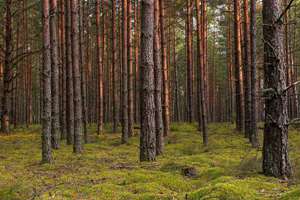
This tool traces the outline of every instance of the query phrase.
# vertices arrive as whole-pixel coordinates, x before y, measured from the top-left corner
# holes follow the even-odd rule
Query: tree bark
[[[264,133],[263,158],[263,174],[285,179],[289,178],[292,174],[291,165],[288,156],[288,117],[286,87],[287,89],[285,71],[287,67],[284,58],[284,43],[283,32],[284,26],[281,20],[278,21],[278,16],[281,14],[282,6],[279,0],[263,0],[263,22],[264,54],[264,72],[265,88],[271,91],[266,97],[265,102],[265,117],[266,115]]]
[[[251,69],[250,62],[251,58],[250,47],[249,42],[250,44],[250,34],[249,27],[250,21],[249,19],[248,0],[244,0],[243,10],[244,14],[244,30],[243,34],[244,40],[243,38],[244,46],[244,95],[244,100],[245,120],[245,136],[246,138],[250,138],[251,130]]]
[[[128,77],[127,79],[128,83],[128,135],[130,138],[133,134],[133,128],[134,118],[133,113],[134,115],[133,94],[133,72],[132,53],[132,22],[131,24],[132,16],[132,5],[131,0],[128,0],[127,12],[128,16],[127,29],[127,49],[128,56],[127,54],[127,59],[128,73],[127,71]]]
[[[81,91],[81,80],[80,76],[79,57],[79,22],[78,13],[79,9],[78,2],[77,0],[71,0],[71,7],[72,13],[71,18],[72,24],[71,22],[72,38],[72,56],[73,64],[72,62],[73,70],[73,74],[74,102],[74,139],[73,152],[76,153],[81,153],[82,151],[82,112]]]
[[[160,43],[159,36],[160,32],[159,27],[159,2],[155,0],[154,7],[154,59],[154,68],[155,90],[155,117],[156,139],[156,154],[159,155],[163,153],[164,144],[163,129],[162,105],[162,95],[161,91],[162,87],[162,75],[161,60]]]
[[[128,141],[129,136],[128,119],[128,69],[128,62],[127,58],[128,54],[128,48],[127,44],[128,40],[127,34],[127,25],[128,21],[127,16],[128,11],[127,8],[128,4],[128,0],[123,0],[122,3],[123,17],[122,22],[123,22],[122,47],[122,98],[122,143],[127,143]]]
[[[250,22],[250,41],[251,65],[251,119],[250,130],[251,128],[250,135],[250,141],[253,147],[258,147],[259,145],[257,129],[257,101],[256,97],[257,89],[256,83],[257,78],[256,77],[256,51],[257,47],[256,42],[256,0],[251,0],[251,6],[250,11],[251,9]]]
[[[155,87],[154,82],[154,74],[153,51],[153,43],[154,21],[153,22],[154,14],[154,0],[142,0],[141,5],[141,34],[142,32],[141,41],[141,78],[140,76],[141,84],[141,124],[140,147],[140,161],[151,161],[155,160],[156,154],[156,145],[155,122],[155,106],[154,91]]]
[[[50,31],[51,53],[51,86],[52,104],[51,125],[52,126],[51,131],[51,136],[52,148],[54,149],[58,149],[59,147],[59,139],[60,135],[59,124],[59,75],[58,54],[57,29],[57,23],[56,25],[57,15],[57,1],[55,0],[50,0]]]
[[[116,85],[117,81],[116,77],[117,73],[116,66],[116,56],[117,58],[116,51],[117,46],[116,40],[117,36],[116,35],[116,21],[115,23],[116,15],[116,4],[115,0],[112,0],[112,19],[111,17],[112,25],[112,80],[112,90],[113,96],[112,100],[113,112],[113,127],[112,131],[115,132],[117,131],[118,116],[117,113],[117,89]]]
[[[5,25],[5,45],[3,75],[3,88],[2,105],[1,128],[1,132],[8,134],[10,132],[9,125],[10,127],[9,111],[10,85],[12,78],[13,80],[12,73],[12,51],[13,51],[12,47],[13,43],[12,32],[12,11],[11,13],[12,0],[6,0],[5,3],[6,8]]]
[[[196,0],[197,20],[197,46],[198,58],[199,58],[198,62],[200,81],[199,79],[200,87],[200,111],[201,109],[200,123],[199,125],[201,128],[202,133],[203,137],[203,143],[205,146],[208,145],[207,123],[207,108],[205,100],[206,96],[204,95],[206,94],[205,89],[205,85],[204,80],[205,82],[204,75],[205,71],[204,64],[205,60],[203,55],[205,54],[205,49],[203,43],[207,42],[206,41],[204,36],[203,38],[203,31],[201,31],[201,21],[202,23],[201,16],[200,12],[201,14],[200,0]],[[203,0],[201,4],[203,7]]]
[[[69,145],[73,144],[74,138],[74,114],[73,89],[73,82],[72,61],[72,56],[71,35],[71,6],[70,1],[66,1],[65,8],[65,25],[66,54],[66,88],[67,92],[66,105],[66,114],[67,140],[67,144]]]
[[[49,12],[49,0],[44,0],[42,1],[43,5],[43,67],[42,71],[43,91],[43,105],[42,112],[43,110],[42,129],[42,162],[45,163],[49,163],[52,161],[51,150],[51,61],[50,38],[50,24],[49,17],[50,19]]]
[[[243,82],[242,84],[243,76],[242,72],[241,51],[241,28],[240,5],[240,1],[238,0],[234,0],[234,35],[235,39],[234,43],[235,47],[235,78],[236,86],[235,84],[236,95],[235,93],[236,99],[236,127],[238,131],[242,132],[244,129],[244,119],[243,98]]]
[[[186,97],[187,99],[187,121],[191,123],[193,119],[193,72],[193,60],[192,35],[192,19],[193,1],[191,0],[187,0],[186,3],[187,8],[186,25],[186,39],[187,59],[187,77],[186,82],[187,80],[187,93]]]
[[[170,121],[169,102],[169,83],[168,85],[169,79],[168,75],[167,56],[167,52],[165,34],[165,28],[164,19],[165,15],[164,4],[164,0],[159,0],[160,8],[160,29],[161,39],[160,37],[161,42],[162,56],[162,60],[163,80],[163,99],[162,97],[163,103],[163,113],[164,131],[164,135],[165,137],[168,135],[170,127]]]

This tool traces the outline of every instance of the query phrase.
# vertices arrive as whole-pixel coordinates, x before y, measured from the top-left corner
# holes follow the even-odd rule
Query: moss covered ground
[[[172,132],[166,142],[165,155],[158,157],[157,162],[147,163],[139,163],[138,158],[138,136],[133,137],[128,145],[120,145],[120,135],[107,132],[99,136],[95,135],[95,129],[90,128],[91,142],[84,147],[84,154],[75,156],[72,152],[72,147],[62,144],[61,149],[53,153],[54,160],[52,164],[40,165],[40,128],[36,126],[25,129],[19,129],[9,136],[0,136],[0,200],[53,199],[57,200],[64,199],[92,200],[96,199],[103,200],[129,200],[133,199],[148,200],[164,199],[169,200],[177,199],[204,200],[257,200],[261,199],[272,200],[300,200],[300,133],[295,129],[290,130],[290,155],[294,170],[294,179],[288,182],[278,180],[270,177],[266,177],[261,174],[261,149],[252,149],[242,135],[235,132],[233,126],[228,124],[212,124],[209,128],[209,147],[203,148],[201,141],[201,136],[195,125],[185,124],[172,124]],[[192,178],[185,177],[181,170],[187,167],[194,167],[197,171],[197,176]]]

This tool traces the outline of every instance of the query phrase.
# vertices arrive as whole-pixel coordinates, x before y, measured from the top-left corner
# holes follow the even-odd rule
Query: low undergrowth
[[[120,145],[120,134],[115,134],[108,131],[98,137],[93,126],[89,130],[91,143],[85,145],[83,154],[75,156],[72,152],[72,147],[65,145],[63,141],[59,150],[53,152],[54,163],[50,164],[40,165],[40,128],[36,126],[25,129],[19,129],[9,136],[0,136],[0,200],[53,199],[57,200],[64,199],[70,199],[129,200],[134,199],[147,200],[168,199],[211,200],[257,200],[261,199],[272,200],[300,200],[300,192],[299,188],[300,180],[300,134],[295,129],[290,131],[290,155],[294,169],[294,179],[289,182],[284,182],[274,178],[266,177],[261,174],[261,149],[252,149],[242,135],[235,132],[233,126],[228,124],[212,124],[209,128],[209,147],[203,148],[201,140],[201,135],[197,130],[197,126],[188,124],[173,124],[170,135],[165,143],[165,154],[159,157],[156,162],[148,163],[139,163],[138,158],[138,136],[133,137],[127,145]],[[195,169],[197,173],[194,177],[185,177],[182,172],[186,167]]]

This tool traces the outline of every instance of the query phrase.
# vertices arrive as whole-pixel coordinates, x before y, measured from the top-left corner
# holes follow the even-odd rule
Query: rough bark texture
[[[5,25],[5,45],[3,75],[3,93],[1,105],[2,105],[1,128],[1,132],[6,133],[6,134],[10,132],[9,128],[10,124],[9,117],[9,108],[10,83],[12,79],[12,26],[12,15],[11,10],[12,0],[6,0],[5,3],[6,8]]]
[[[69,145],[73,144],[74,136],[74,112],[73,91],[73,83],[72,62],[72,56],[71,51],[72,53],[71,40],[71,10],[70,1],[66,1],[65,8],[65,25],[66,54],[66,85],[67,89],[66,106],[66,117],[67,137],[67,144]]]
[[[156,145],[155,122],[155,109],[154,88],[155,90],[154,81],[154,74],[153,51],[153,42],[154,20],[153,22],[154,14],[154,0],[142,0],[141,5],[142,12],[141,13],[141,69],[141,97],[140,101],[141,105],[141,124],[140,147],[140,161],[150,161],[155,160],[156,154]]]
[[[51,57],[50,42],[50,38],[49,5],[49,0],[43,0],[43,56],[43,65],[42,74],[43,96],[43,102],[42,113],[43,111],[42,117],[43,115],[42,122],[42,162],[45,163],[50,163],[52,159],[51,152]]]
[[[169,81],[167,61],[167,51],[165,35],[165,25],[164,21],[165,15],[164,4],[164,0],[159,0],[160,8],[160,29],[161,39],[160,37],[161,43],[162,55],[162,59],[163,79],[163,99],[162,97],[163,103],[163,112],[164,132],[164,136],[167,136],[169,132],[170,126],[170,120],[169,101]]]
[[[127,143],[128,141],[129,136],[128,125],[128,83],[127,79],[128,75],[128,66],[127,61],[128,63],[127,56],[128,56],[127,51],[128,51],[127,46],[127,39],[128,41],[127,34],[127,25],[128,21],[127,16],[127,7],[128,3],[127,0],[123,0],[122,6],[123,14],[122,25],[123,29],[122,40],[122,98],[122,143]]]
[[[245,137],[249,138],[250,137],[251,127],[251,75],[250,60],[251,56],[250,51],[250,44],[249,46],[250,41],[249,22],[249,12],[248,8],[249,8],[248,4],[248,0],[244,0],[243,10],[244,16],[244,28],[243,33],[244,53],[244,95],[245,93],[244,98],[245,120]]]
[[[264,61],[265,87],[269,92],[266,97],[265,104],[265,115],[266,117],[265,122],[264,135],[263,158],[263,174],[285,179],[291,176],[291,167],[288,156],[288,120],[286,88],[286,73],[285,75],[286,65],[284,56],[283,29],[283,21],[277,21],[282,9],[281,4],[279,0],[263,0],[263,22],[264,54]]]
[[[131,16],[132,12],[132,5],[131,0],[128,1],[127,12],[128,16],[127,31],[127,49],[128,49],[127,53],[128,53],[127,57],[127,61],[128,71],[127,70],[128,76],[127,80],[128,82],[128,135],[130,138],[133,134],[133,130],[134,116],[133,117],[134,112],[133,107],[134,109],[133,100],[133,71],[132,52],[132,25],[131,20],[132,20]]]
[[[250,20],[250,39],[251,41],[250,46],[251,52],[250,50],[251,56],[251,121],[250,130],[251,128],[250,137],[250,141],[253,147],[258,147],[259,143],[258,139],[257,126],[257,102],[256,95],[257,91],[256,80],[256,51],[257,47],[256,42],[256,0],[251,0],[251,6],[250,11],[251,9]]]
[[[156,154],[159,155],[163,153],[164,142],[163,131],[163,127],[162,106],[162,78],[161,57],[160,45],[159,34],[159,2],[155,0],[154,11],[154,67],[155,89],[155,117],[156,139]]]
[[[187,102],[187,118],[188,122],[192,122],[193,118],[193,60],[192,35],[192,15],[193,1],[191,0],[187,0],[186,3],[187,8],[186,25],[186,40],[187,60],[187,96],[186,94]]]
[[[81,91],[81,83],[79,63],[79,26],[78,21],[79,23],[78,13],[79,9],[78,2],[77,0],[71,0],[72,20],[71,18],[72,24],[71,22],[72,38],[72,50],[73,70],[73,74],[74,102],[74,139],[73,152],[76,153],[81,153],[82,151],[82,112]]]
[[[201,30],[201,18],[200,11],[201,9],[200,4],[200,0],[196,0],[197,20],[197,50],[199,60],[198,62],[200,81],[199,79],[200,89],[200,108],[201,112],[200,117],[200,121],[199,127],[200,125],[203,136],[203,141],[204,145],[208,145],[207,123],[207,109],[205,101],[205,93],[206,95],[205,89],[205,85],[204,80],[205,82],[204,75],[205,71],[204,64],[205,60],[203,55],[205,49],[202,47],[204,47],[203,43],[207,41],[203,40],[206,38],[204,36],[203,38],[203,33]]]
[[[99,135],[103,130],[103,96],[104,98],[103,91],[103,68],[101,54],[101,39],[100,20],[100,0],[97,0],[96,3],[96,14],[97,40],[97,58],[98,76],[98,130],[97,130]]]
[[[113,112],[113,127],[112,131],[115,132],[117,131],[118,116],[117,113],[117,89],[116,84],[117,80],[116,77],[117,73],[116,66],[116,57],[117,59],[116,50],[117,46],[116,39],[117,38],[116,33],[116,21],[115,23],[116,15],[116,4],[115,0],[112,0],[112,41],[112,90],[113,96],[112,100]]]
[[[236,122],[237,130],[239,131],[243,131],[244,129],[244,119],[243,98],[243,82],[242,84],[243,77],[242,72],[241,49],[241,31],[240,2],[239,0],[234,0],[234,35],[235,39],[234,43],[235,47],[235,80],[236,84],[235,86],[236,94],[235,92],[236,100]]]
[[[54,149],[58,149],[59,147],[60,130],[59,127],[59,74],[58,55],[58,51],[57,30],[57,26],[56,22],[57,16],[57,1],[55,0],[51,0],[50,3],[50,30],[51,52],[51,84],[52,106],[51,125],[52,127],[51,132],[51,136],[52,148]]]

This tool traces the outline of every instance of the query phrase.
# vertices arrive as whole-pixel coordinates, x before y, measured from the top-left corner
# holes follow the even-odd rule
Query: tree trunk
[[[111,17],[112,25],[112,90],[113,96],[112,100],[113,112],[113,127],[112,131],[115,132],[117,131],[118,116],[117,113],[117,89],[116,85],[117,81],[116,77],[117,73],[116,66],[116,56],[117,58],[116,51],[116,44],[117,46],[116,39],[116,21],[115,23],[116,15],[116,4],[115,0],[112,0],[112,19]]]
[[[66,88],[67,92],[66,105],[66,114],[67,140],[67,144],[69,145],[73,144],[74,138],[74,116],[73,87],[73,83],[72,62],[72,56],[71,35],[71,10],[70,1],[66,1],[65,8],[65,26],[66,54]]]
[[[101,56],[101,39],[100,20],[100,0],[96,0],[96,15],[97,41],[97,58],[98,76],[98,127],[97,131],[99,135],[103,130],[103,70],[102,59],[103,59]]]
[[[187,8],[186,31],[186,39],[187,59],[187,96],[186,94],[187,102],[187,121],[191,123],[193,119],[193,72],[193,60],[192,35],[192,19],[193,1],[191,0],[187,0],[186,3]]]
[[[154,7],[154,59],[154,68],[155,90],[155,117],[156,139],[156,154],[159,155],[163,153],[164,141],[163,132],[163,128],[162,107],[162,95],[161,91],[162,87],[162,77],[161,58],[159,34],[159,2],[155,0]]]
[[[154,16],[154,0],[142,0],[141,9],[141,32],[143,33],[141,39],[141,78],[140,76],[141,84],[141,124],[140,147],[140,161],[151,161],[155,160],[156,154],[156,145],[155,122],[155,105],[154,92],[155,88],[154,79],[154,74],[153,51],[153,44],[154,22],[153,20]]]
[[[13,51],[12,47],[13,43],[12,32],[12,14],[11,12],[12,0],[6,0],[5,3],[6,8],[5,33],[5,47],[4,58],[3,79],[2,109],[1,124],[1,132],[8,134],[10,132],[9,125],[10,127],[9,112],[10,85],[12,78],[13,80],[12,69],[12,51]]]
[[[234,35],[235,39],[234,43],[235,47],[235,78],[236,86],[235,84],[236,94],[236,122],[237,130],[239,131],[243,131],[244,129],[244,119],[243,98],[243,90],[242,92],[243,84],[242,82],[243,78],[242,70],[241,53],[241,31],[240,2],[239,0],[234,0],[234,30],[235,34]]]
[[[198,62],[200,81],[199,79],[200,87],[200,109],[201,111],[200,122],[199,126],[201,126],[201,128],[203,136],[203,143],[205,146],[208,145],[207,123],[207,108],[205,100],[206,96],[204,95],[206,94],[205,89],[205,85],[204,80],[205,82],[204,75],[205,71],[204,64],[205,60],[203,55],[205,54],[205,49],[203,43],[207,42],[206,41],[204,36],[203,38],[203,33],[201,30],[201,17],[200,12],[201,14],[200,4],[200,0],[196,0],[197,20],[197,46],[198,58],[199,58]],[[203,0],[201,4],[203,7]]]
[[[71,22],[72,38],[72,56],[73,64],[72,62],[73,68],[73,74],[74,102],[74,139],[73,152],[76,153],[81,153],[82,151],[82,112],[81,91],[81,80],[80,76],[79,57],[79,22],[78,13],[79,9],[78,2],[77,0],[71,0],[71,5],[72,15],[71,19],[72,23]]]
[[[250,51],[250,47],[249,42],[250,44],[249,24],[249,19],[248,0],[244,0],[243,13],[244,11],[244,30],[243,34],[244,40],[243,39],[244,45],[244,95],[245,93],[244,98],[245,120],[245,137],[249,138],[250,137],[251,129],[251,73],[250,62],[251,56]]]
[[[51,61],[50,38],[50,24],[49,20],[50,16],[49,9],[49,0],[44,0],[42,1],[43,5],[43,66],[42,70],[43,92],[43,105],[42,110],[43,108],[42,133],[42,162],[45,163],[49,163],[52,161],[51,150]]]
[[[127,82],[128,74],[128,62],[127,58],[128,54],[127,55],[128,50],[127,41],[128,43],[127,30],[127,25],[128,21],[127,16],[128,11],[127,8],[128,4],[128,0],[124,0],[122,1],[123,19],[122,18],[123,23],[122,46],[122,98],[122,143],[127,143],[128,141],[129,136],[128,121],[128,80]]]
[[[160,37],[161,42],[162,56],[162,60],[163,80],[163,99],[162,97],[163,103],[163,113],[164,131],[164,135],[165,137],[168,135],[170,127],[170,122],[169,103],[169,86],[168,81],[169,83],[168,72],[167,60],[166,56],[167,52],[165,34],[165,30],[164,19],[165,15],[164,6],[164,0],[159,0],[160,6],[160,29],[161,39]]]
[[[59,147],[59,138],[60,134],[59,125],[59,73],[58,56],[58,52],[57,31],[57,26],[56,22],[57,16],[57,1],[55,0],[50,0],[50,30],[51,52],[51,85],[52,105],[52,109],[51,122],[52,126],[51,131],[51,136],[52,148],[54,149],[58,149]]]
[[[251,112],[250,137],[250,141],[253,147],[258,147],[259,143],[258,139],[257,126],[257,105],[256,95],[257,91],[256,80],[256,51],[257,47],[256,42],[256,0],[251,0],[251,6],[250,11],[251,9],[250,30],[250,42],[251,40],[250,46],[251,52],[250,50],[251,56]]]
[[[288,156],[288,119],[286,85],[286,76],[285,71],[287,66],[284,60],[284,43],[283,32],[284,26],[281,18],[278,22],[278,16],[281,14],[282,6],[279,0],[263,0],[263,21],[264,55],[264,60],[265,88],[270,91],[267,95],[265,101],[265,115],[266,117],[265,122],[264,135],[263,158],[263,174],[285,179],[289,178],[292,173],[291,167]]]

